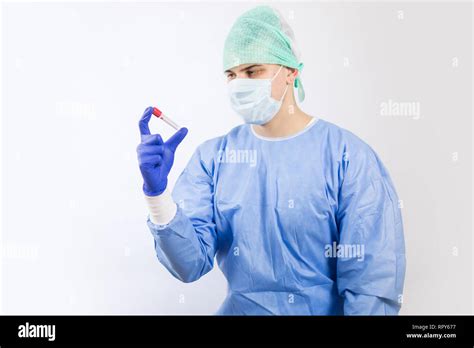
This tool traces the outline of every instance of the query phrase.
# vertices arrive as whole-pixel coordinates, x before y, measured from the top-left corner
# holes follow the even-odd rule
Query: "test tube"
[[[158,108],[154,107],[153,108],[153,115],[154,115],[172,127],[176,130],[179,130],[180,128],[177,124],[168,117],[163,114]]]

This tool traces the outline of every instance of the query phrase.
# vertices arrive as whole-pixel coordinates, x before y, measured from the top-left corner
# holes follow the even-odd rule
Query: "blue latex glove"
[[[143,189],[144,193],[148,196],[155,196],[159,195],[165,191],[167,184],[167,177],[170,171],[174,161],[174,155],[177,147],[182,141],[188,132],[188,128],[182,128],[175,133],[168,141],[164,142],[159,134],[150,134],[148,123],[152,115],[153,107],[148,107],[145,111],[139,122],[139,126],[141,137],[141,142],[137,148],[138,161],[141,173],[144,180]]]

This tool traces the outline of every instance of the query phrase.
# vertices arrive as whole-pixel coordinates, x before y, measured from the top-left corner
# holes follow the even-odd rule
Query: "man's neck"
[[[313,118],[299,109],[295,104],[293,108],[288,108],[283,105],[283,106],[274,118],[269,122],[264,125],[254,125],[252,126],[254,130],[258,135],[266,137],[285,137],[290,136],[299,132],[305,128]]]

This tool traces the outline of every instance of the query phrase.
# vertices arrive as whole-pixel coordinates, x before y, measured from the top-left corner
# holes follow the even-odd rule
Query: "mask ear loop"
[[[284,91],[283,95],[280,100],[280,102],[282,102],[287,92],[289,85],[288,83],[285,90],[285,93]]]
[[[280,102],[282,102],[287,92],[289,86],[287,83],[285,91],[279,101]],[[282,70],[283,66],[284,65],[281,65],[279,70],[278,71],[271,80],[272,83],[273,81],[280,72]]]
[[[283,66],[284,65],[281,65],[279,70],[278,71],[273,77],[271,80],[272,83],[273,81],[280,72],[282,70]]]

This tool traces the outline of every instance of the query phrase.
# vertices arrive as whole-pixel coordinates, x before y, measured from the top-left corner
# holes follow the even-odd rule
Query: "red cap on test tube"
[[[160,117],[162,113],[158,108],[154,107],[153,108],[153,115],[157,116],[158,118]]]

